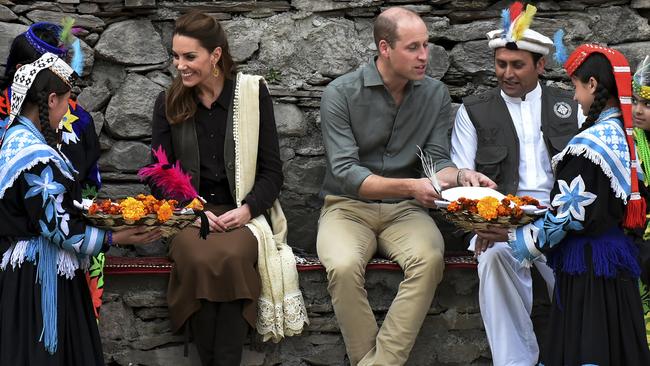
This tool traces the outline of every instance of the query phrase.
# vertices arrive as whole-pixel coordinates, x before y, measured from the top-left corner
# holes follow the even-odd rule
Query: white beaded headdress
[[[70,66],[57,56],[51,53],[45,53],[38,59],[32,63],[24,65],[17,70],[14,76],[11,88],[11,103],[9,119],[5,128],[5,133],[20,113],[28,91],[39,72],[45,69],[49,69],[66,83],[71,86],[74,78],[74,71]]]

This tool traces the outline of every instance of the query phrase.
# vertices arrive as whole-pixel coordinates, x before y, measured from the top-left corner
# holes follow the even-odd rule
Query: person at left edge
[[[92,116],[78,104],[76,100],[71,98],[68,102],[68,110],[64,116],[61,144],[61,150],[72,163],[77,171],[81,186],[85,192],[97,192],[101,187],[101,179],[97,163],[100,156],[99,140],[96,133]],[[5,72],[0,82],[0,119],[4,120],[10,113],[11,82],[16,71],[20,66],[34,61],[47,51],[65,59],[69,53],[69,49],[59,41],[59,35],[62,29],[59,25],[46,22],[40,22],[31,25],[27,31],[17,36],[13,41],[7,58]]]
[[[43,366],[83,366],[104,365],[101,342],[91,300],[83,273],[89,262],[89,257],[108,250],[114,244],[144,244],[161,238],[161,231],[139,227],[113,232],[86,225],[81,213],[74,201],[81,201],[80,187],[74,177],[74,169],[66,157],[56,149],[60,139],[59,124],[67,109],[74,73],[70,67],[55,54],[46,53],[32,64],[23,65],[16,73],[12,86],[11,115],[4,121],[7,127],[0,137],[0,251],[2,255],[0,266],[0,365]]]
[[[79,105],[75,99],[70,98],[68,102],[68,110],[63,118],[61,145],[61,151],[70,161],[78,173],[77,177],[82,188],[82,198],[90,198],[95,196],[101,187],[101,178],[97,162],[101,153],[98,138],[91,115]],[[5,73],[0,82],[0,120],[4,120],[10,113],[11,82],[16,71],[21,65],[33,62],[45,52],[49,52],[65,59],[70,53],[68,47],[59,41],[62,26],[46,22],[40,22],[31,25],[28,30],[16,37],[12,42],[7,59]],[[103,274],[104,252],[95,257],[91,257],[91,265],[86,275],[95,308],[95,317],[99,320],[99,312],[101,305],[103,289]],[[0,121],[0,131],[2,126]]]

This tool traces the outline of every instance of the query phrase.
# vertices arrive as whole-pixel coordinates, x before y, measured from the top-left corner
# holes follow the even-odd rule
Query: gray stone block
[[[0,22],[0,55],[8,55],[12,43],[14,38],[23,32],[27,31],[28,27],[24,25],[10,23]],[[0,63],[5,66],[6,63],[6,57],[0,58]]]
[[[111,24],[107,28],[101,35],[95,47],[97,54],[103,58],[120,64],[129,65],[148,65],[164,63],[168,60],[168,55],[162,44],[160,36],[155,30],[150,20],[138,19],[140,20],[128,20]]]
[[[123,84],[111,99],[105,111],[106,126],[112,135],[118,138],[137,138],[146,137],[151,135],[151,127],[154,103],[158,95],[163,89],[162,87],[143,76],[138,74],[129,74]]]
[[[11,11],[7,6],[3,5],[0,4],[0,21],[4,22],[5,21],[14,21],[18,19],[18,16]]]

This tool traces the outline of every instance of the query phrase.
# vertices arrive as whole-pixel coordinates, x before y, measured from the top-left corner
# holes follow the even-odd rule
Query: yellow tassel
[[[520,15],[515,21],[515,24],[513,28],[512,34],[512,38],[515,42],[521,39],[526,29],[528,29],[532,22],[534,16],[537,10],[535,6],[528,4],[526,7],[525,12]]]

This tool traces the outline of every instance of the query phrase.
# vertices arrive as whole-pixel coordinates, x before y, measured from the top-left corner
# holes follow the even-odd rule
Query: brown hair
[[[378,50],[379,50],[379,44],[381,40],[385,40],[391,48],[395,48],[395,43],[398,39],[398,22],[405,17],[421,19],[417,13],[409,9],[401,7],[394,7],[386,10],[378,15],[373,25],[373,32],[374,40]]]
[[[221,56],[218,62],[220,68],[226,78],[232,79],[235,66],[230,53],[227,38],[224,29],[218,21],[210,16],[198,11],[193,11],[179,17],[176,21],[173,35],[180,35],[196,39],[202,47],[212,52],[219,46],[222,50]],[[192,94],[192,89],[184,86],[180,75],[177,75],[174,79],[166,94],[166,116],[170,124],[179,123],[188,120],[194,116],[197,107]]]

